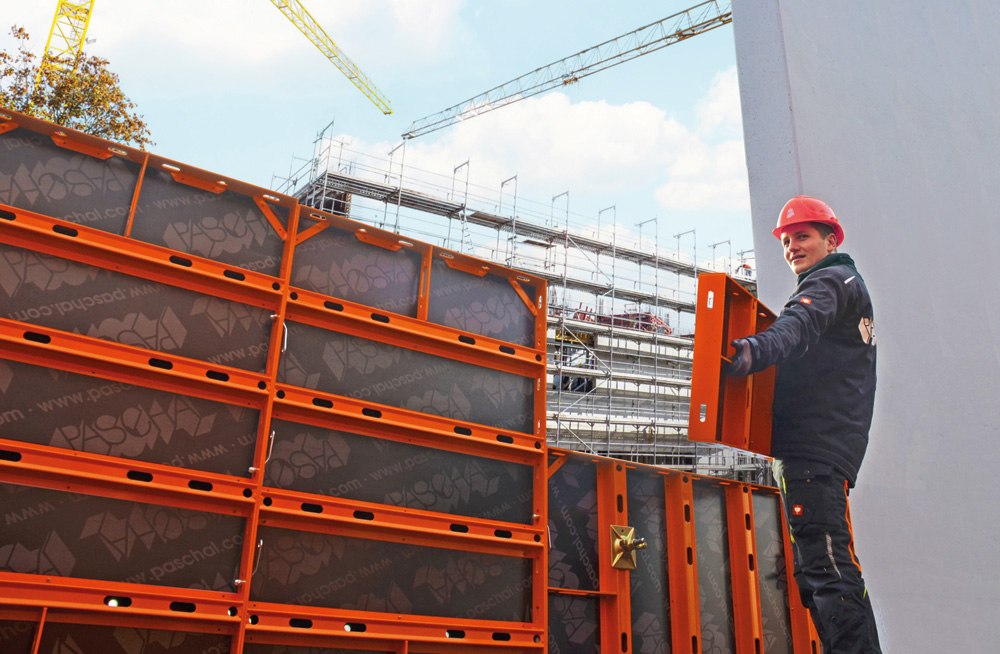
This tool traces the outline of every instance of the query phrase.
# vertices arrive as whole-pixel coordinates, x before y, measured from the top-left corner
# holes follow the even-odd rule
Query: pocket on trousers
[[[791,532],[793,536],[827,532],[834,530],[838,524],[835,512],[835,499],[833,495],[835,480],[829,475],[810,474],[809,476],[799,475],[791,476],[785,475],[783,480],[784,488],[784,500],[787,504],[786,514]]]

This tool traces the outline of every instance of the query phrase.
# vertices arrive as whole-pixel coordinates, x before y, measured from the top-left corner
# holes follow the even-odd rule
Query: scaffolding
[[[327,135],[332,124],[317,136],[314,156],[284,178],[271,180],[275,190],[294,195],[304,204],[536,275],[548,281],[547,438],[550,445],[597,455],[756,482],[768,480],[765,460],[740,451],[687,440],[697,275],[706,272],[729,272],[755,291],[751,268],[743,257],[738,268],[730,259],[726,270],[698,261],[695,230],[672,235],[678,244],[675,250],[661,248],[658,218],[636,223],[637,235],[619,221],[615,205],[599,210],[594,218],[569,211],[569,192],[558,193],[546,204],[518,196],[516,173],[492,189],[470,184],[470,160],[455,165],[450,176],[405,166],[405,141],[385,158],[374,157]],[[690,234],[691,253],[682,252],[680,244]],[[652,236],[643,236],[643,227],[652,223]]]

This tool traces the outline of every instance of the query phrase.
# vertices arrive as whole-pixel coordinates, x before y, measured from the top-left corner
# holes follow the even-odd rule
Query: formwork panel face
[[[271,487],[387,505],[500,521],[530,524],[532,520],[533,472],[532,466],[326,428],[274,419],[271,423],[274,439],[265,472],[265,484]]]
[[[31,654],[38,625],[37,622],[22,620],[0,620],[0,650],[6,654]]]
[[[405,247],[393,250],[359,240],[354,232],[331,225],[296,246],[292,266],[291,281],[295,287],[402,315],[416,317],[418,308],[423,255],[420,251]]]
[[[251,601],[450,618],[466,618],[498,621],[531,622],[532,565],[529,559],[470,551],[430,547],[282,529],[262,526],[257,534],[263,542],[259,566],[251,591]]]
[[[491,273],[486,273],[480,276],[450,267],[445,259],[437,257],[432,264],[430,282],[428,320],[434,323],[532,348],[535,344],[535,315],[517,291],[509,278]],[[518,283],[529,300],[535,298],[536,288],[529,283]]]
[[[600,642],[599,601],[597,597],[586,597],[552,594],[549,600],[549,625],[548,654],[598,654],[600,650]]]
[[[231,651],[231,635],[215,633],[197,633],[132,627],[128,626],[47,623],[42,633],[39,652],[59,652],[115,654],[134,654],[138,652],[145,654],[225,654]]]
[[[707,481],[697,480],[692,483],[694,502],[694,516],[697,551],[697,565],[703,651],[721,654],[736,654],[728,530],[726,518],[726,499],[723,487]]]
[[[668,654],[672,652],[669,591],[667,576],[666,523],[666,506],[663,477],[659,475],[651,476],[629,470],[627,477],[627,488],[628,524],[634,527],[638,536],[645,539],[646,547],[637,558],[637,567],[630,575],[630,591],[633,651]]]
[[[139,164],[116,156],[105,160],[57,146],[49,136],[22,128],[18,128],[0,135],[0,203],[40,213],[69,222],[120,235],[124,234],[132,198],[141,168]]]
[[[550,478],[549,487],[549,586],[553,588],[592,591],[600,590],[599,581],[598,539],[603,532],[599,532],[596,466],[571,458],[566,460]]]
[[[775,493],[767,492],[754,492],[753,499],[757,569],[760,591],[760,602],[764,651],[770,654],[792,654],[794,650],[788,595],[787,565],[783,543],[780,497]]]
[[[255,643],[246,643],[243,648],[243,654],[397,654],[383,649],[355,649],[334,647],[310,646],[279,645]]]
[[[264,371],[272,323],[269,310],[65,259],[0,243],[0,316],[119,343],[238,367],[256,372]]]
[[[147,584],[228,592],[235,590],[245,523],[243,518],[182,508],[4,483],[0,483],[0,503],[4,508],[4,529],[0,538],[0,571],[7,572]]]
[[[175,181],[169,171],[150,169],[144,175],[130,236],[138,240],[273,276],[279,275],[284,245],[283,240],[258,204],[249,196],[232,191],[213,192]],[[275,204],[266,203],[279,224],[288,222],[287,210]]]
[[[217,402],[92,376],[76,374],[0,358],[0,406],[11,408],[0,409],[0,438],[125,459],[164,464],[219,474],[247,477],[253,462],[260,411],[255,409]]]
[[[527,433],[533,432],[535,404],[535,379],[434,355],[411,349],[294,322],[287,322],[288,345],[280,366],[277,381],[399,408]]]

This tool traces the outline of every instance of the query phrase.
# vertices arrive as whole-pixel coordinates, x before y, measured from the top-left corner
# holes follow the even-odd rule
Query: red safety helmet
[[[786,231],[789,226],[801,223],[812,222],[827,224],[832,228],[836,239],[836,246],[839,247],[845,239],[844,231],[830,206],[824,202],[809,196],[801,195],[794,197],[787,202],[782,209],[778,219],[776,228],[772,232],[774,236],[780,240],[782,232]]]

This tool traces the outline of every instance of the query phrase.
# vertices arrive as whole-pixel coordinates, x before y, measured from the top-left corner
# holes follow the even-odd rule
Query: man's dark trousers
[[[809,610],[821,641],[823,654],[881,654],[873,611],[854,548],[849,508],[847,478],[830,465],[803,459],[788,459],[774,461],[774,475],[779,488],[792,542],[795,576],[803,604]]]

